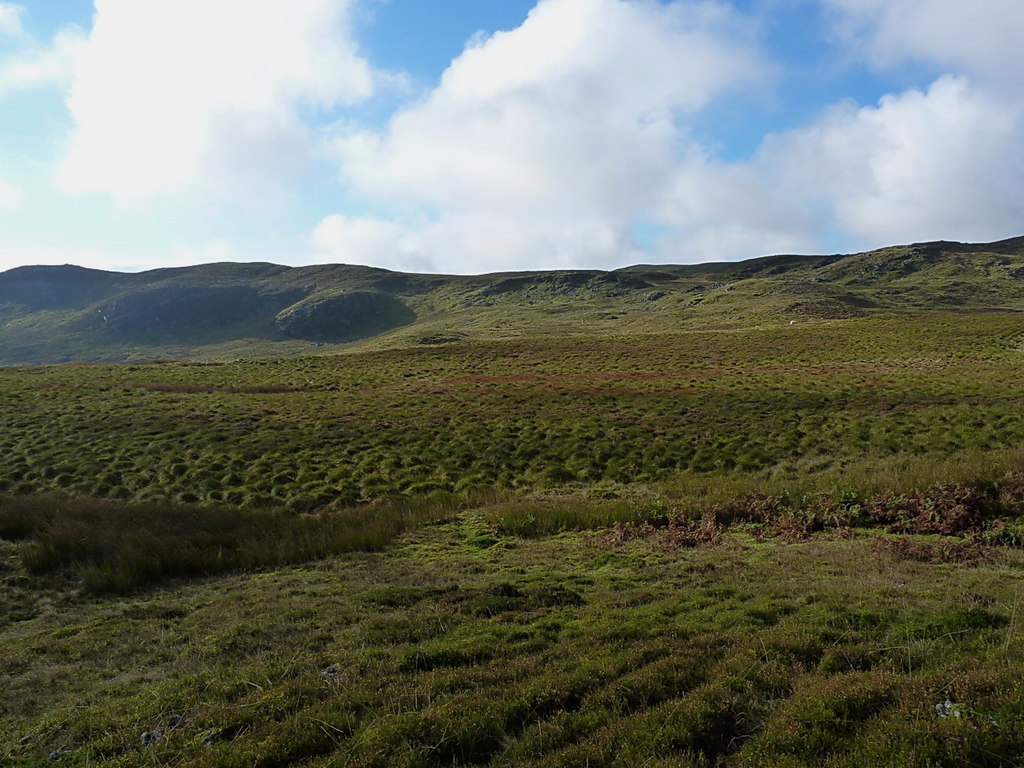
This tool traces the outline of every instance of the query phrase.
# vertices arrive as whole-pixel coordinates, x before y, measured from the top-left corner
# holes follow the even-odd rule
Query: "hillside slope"
[[[946,310],[1024,310],[1024,237],[988,244],[938,242],[894,247],[861,254],[822,256],[774,256],[733,263],[688,265],[642,265],[609,272],[595,270],[507,273],[476,276],[414,275],[361,266],[329,265],[293,268],[270,264],[217,264],[125,274],[67,266],[20,267],[0,273],[0,364],[169,359],[216,359],[297,354],[372,339],[375,345],[429,344],[543,333],[572,334],[583,330],[607,333],[655,332],[690,327],[702,329],[854,317],[883,312]]]

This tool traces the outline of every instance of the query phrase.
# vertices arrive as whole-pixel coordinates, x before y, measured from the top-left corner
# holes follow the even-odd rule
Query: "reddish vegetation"
[[[895,538],[879,538],[874,543],[875,548],[882,553],[903,559],[936,564],[945,563],[975,564],[990,557],[990,549],[976,539],[958,540],[947,539],[931,542],[923,542],[904,537]]]
[[[598,536],[602,544],[620,544],[636,539],[651,539],[658,548],[668,551],[689,547],[719,543],[724,529],[713,513],[709,514],[698,520],[690,520],[681,515],[674,515],[660,521],[637,524],[631,523],[617,525],[609,531]]]
[[[998,483],[943,486],[899,495],[888,492],[869,499],[837,499],[823,495],[797,498],[753,494],[741,500],[717,505],[699,519],[694,519],[681,512],[641,524],[621,524],[599,537],[604,544],[614,545],[641,538],[651,540],[658,548],[671,549],[718,543],[726,529],[743,524],[759,541],[773,536],[796,541],[824,531],[839,536],[850,536],[854,528],[869,528],[904,537],[880,540],[879,547],[890,554],[926,562],[976,562],[988,552],[981,539],[1015,544],[1010,527],[1015,519],[1024,515],[1024,473],[1013,473]],[[933,535],[960,537],[963,541],[945,540],[934,543],[916,543],[905,535]]]
[[[243,394],[278,394],[298,392],[303,391],[292,386],[282,385],[255,385],[233,386],[215,386],[207,384],[199,384],[188,382],[149,382],[143,385],[144,389],[154,392],[163,392],[185,394],[214,393]]]

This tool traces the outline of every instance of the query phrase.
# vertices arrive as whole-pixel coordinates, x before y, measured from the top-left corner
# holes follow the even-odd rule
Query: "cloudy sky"
[[[928,239],[992,240],[1024,234],[1024,16],[1016,0],[485,0],[0,0],[0,269],[31,263],[73,263],[115,270],[218,261],[345,262],[416,271],[470,273],[502,270],[730,260],[782,252],[832,253]]]

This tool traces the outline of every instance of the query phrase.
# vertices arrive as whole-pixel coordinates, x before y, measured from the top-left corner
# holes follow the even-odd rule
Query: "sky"
[[[461,273],[737,260],[775,253],[836,253],[928,240],[990,241],[1024,234],[1024,17],[1015,0],[498,0],[0,0],[0,269],[46,263],[133,270],[219,261],[362,264],[405,271]]]

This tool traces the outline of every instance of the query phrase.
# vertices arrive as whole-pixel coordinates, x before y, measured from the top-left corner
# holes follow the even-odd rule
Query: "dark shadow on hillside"
[[[120,296],[101,304],[78,322],[78,330],[100,332],[105,336],[132,342],[161,342],[188,343],[200,340],[207,341],[211,334],[221,336],[242,324],[252,325],[252,335],[266,336],[275,332],[269,319],[283,307],[299,299],[303,291],[264,293],[255,287],[238,285],[228,286],[195,286],[165,285]]]
[[[415,322],[416,316],[415,312],[395,297],[376,292],[352,292],[304,302],[279,313],[275,324],[279,331],[290,337],[319,342],[341,342],[367,338]]]

